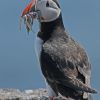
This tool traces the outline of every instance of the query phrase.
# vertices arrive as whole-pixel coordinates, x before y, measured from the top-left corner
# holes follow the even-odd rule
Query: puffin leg
[[[51,95],[50,100],[54,100],[54,97],[52,96]]]

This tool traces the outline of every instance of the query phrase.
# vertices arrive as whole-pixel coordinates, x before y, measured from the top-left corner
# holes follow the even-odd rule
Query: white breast
[[[36,37],[35,42],[35,49],[36,55],[39,61],[41,50],[42,50],[43,40],[38,37]]]
[[[40,61],[39,60],[42,48],[43,42],[43,40],[38,37],[36,37],[35,42],[35,50],[37,58],[39,63],[38,62],[39,66],[40,66]],[[52,88],[51,87],[46,81],[45,77],[44,78],[46,83],[47,91],[48,89],[48,94],[51,98],[51,96],[56,96],[56,95]],[[40,68],[41,68],[42,67],[40,67]]]

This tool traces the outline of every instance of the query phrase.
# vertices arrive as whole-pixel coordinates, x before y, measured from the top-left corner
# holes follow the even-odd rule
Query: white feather
[[[57,96],[55,92],[54,92],[52,88],[46,81],[47,80],[45,80],[48,93],[49,97],[56,97]]]
[[[38,37],[36,37],[35,42],[35,49],[36,55],[39,61],[41,50],[42,50],[43,40]]]
[[[35,50],[38,61],[39,62],[39,66],[40,66],[40,61],[39,60],[42,48],[43,42],[43,40],[38,37],[36,37],[35,42]],[[51,87],[46,81],[45,77],[44,77],[47,89],[49,97],[53,96],[57,96],[56,95],[52,88]],[[39,67],[39,69],[40,68],[42,67]],[[40,70],[41,70],[42,69],[40,69]]]
[[[41,0],[37,2],[36,7],[37,10],[40,11],[40,15],[39,15],[41,18],[41,20],[39,21],[44,22],[50,22],[56,20],[59,16],[61,12],[61,10],[53,0],[52,0]],[[47,1],[48,1],[50,6],[48,7],[46,7],[46,5]]]

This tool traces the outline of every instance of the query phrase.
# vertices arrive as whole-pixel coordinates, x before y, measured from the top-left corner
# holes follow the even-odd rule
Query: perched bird
[[[32,0],[30,3],[24,10],[21,17],[24,18],[27,24],[25,25],[28,27],[28,31],[29,30],[32,23],[31,19],[35,19],[36,18],[39,22],[40,26],[40,30],[37,35],[37,47],[38,57],[40,62],[40,66],[46,82],[48,90],[48,93],[50,97],[54,97],[59,95],[59,94],[67,98],[69,99],[67,100],[92,100],[90,93],[98,93],[93,89],[91,88],[90,84],[91,70],[91,66],[89,62],[89,60],[85,51],[68,33],[68,32],[65,31],[65,29],[62,18],[62,14],[60,6],[57,0]]]

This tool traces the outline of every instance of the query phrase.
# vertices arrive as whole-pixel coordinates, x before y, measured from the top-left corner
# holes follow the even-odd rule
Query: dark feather
[[[43,72],[43,73],[46,78],[48,82],[53,84],[54,82],[56,85],[56,91],[61,92],[60,86],[61,86],[65,89],[62,90],[67,92],[70,89],[71,94],[75,95],[74,94],[76,93],[77,95],[81,94],[85,92],[94,93],[96,93],[96,91],[90,88],[86,82],[86,77],[89,76],[90,78],[90,74],[91,68],[88,59],[88,58],[82,47],[81,48],[77,42],[76,42],[69,36],[65,32],[58,29],[59,31],[54,32],[50,39],[46,41],[43,45],[42,51],[41,54],[41,59],[40,57],[41,63],[41,68]],[[65,96],[68,95],[64,92],[63,96],[64,94]],[[75,92],[71,92],[74,90]],[[89,79],[88,79],[89,81],[91,80]],[[59,33],[56,33],[57,32]],[[67,88],[64,88],[65,87]],[[80,91],[82,92],[79,92]]]

